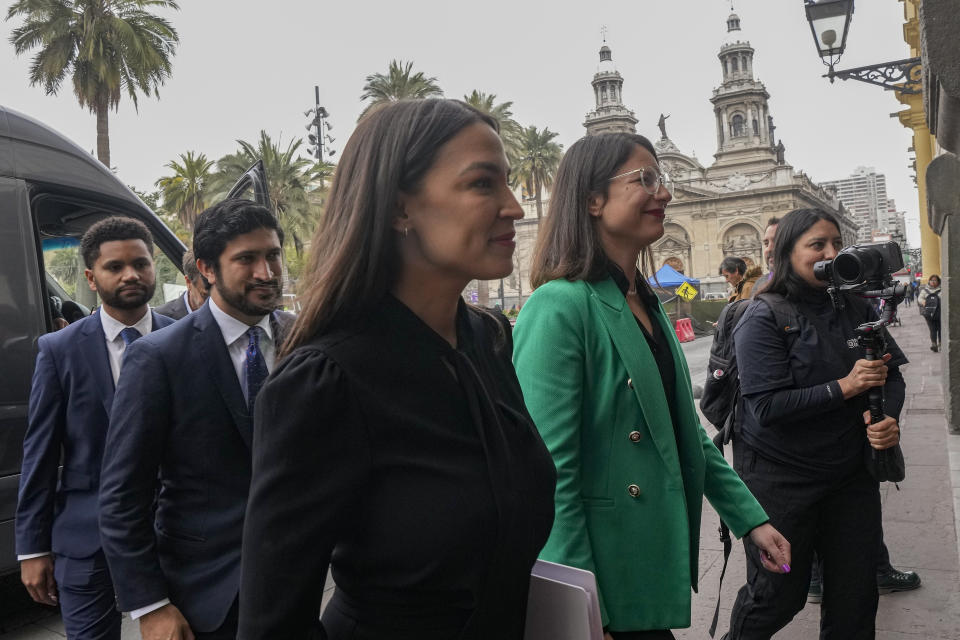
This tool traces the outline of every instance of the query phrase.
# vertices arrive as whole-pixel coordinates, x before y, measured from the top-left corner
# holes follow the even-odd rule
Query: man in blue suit
[[[120,638],[120,615],[116,609],[112,583],[101,547],[97,517],[100,469],[109,418],[113,405],[114,387],[121,369],[121,359],[129,343],[174,321],[150,311],[148,304],[155,290],[152,236],[146,226],[132,218],[110,217],[91,226],[80,242],[89,288],[97,292],[102,302],[99,311],[56,332],[41,336],[32,384],[16,521],[16,545],[24,585],[37,603],[60,604],[67,636],[72,640]],[[63,470],[57,482],[62,451]]]
[[[128,352],[118,387],[104,455],[100,500],[101,537],[115,585],[120,609],[139,621],[143,640],[234,639],[237,628],[242,528],[251,475],[252,414],[256,395],[273,363],[283,334],[292,317],[275,311],[281,299],[282,231],[268,209],[246,200],[231,199],[205,210],[196,221],[193,247],[199,270],[211,287],[209,301],[165,331],[138,341]],[[161,486],[154,520],[153,504],[158,472]]]

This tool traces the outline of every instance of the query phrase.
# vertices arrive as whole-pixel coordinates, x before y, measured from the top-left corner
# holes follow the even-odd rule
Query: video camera
[[[847,290],[881,286],[889,280],[891,275],[904,267],[901,250],[895,241],[855,245],[843,248],[833,260],[817,262],[814,266],[814,274],[817,279],[831,283],[835,288]]]
[[[875,360],[881,358],[886,349],[886,338],[883,330],[895,316],[897,306],[904,298],[906,291],[905,285],[895,282],[891,275],[904,267],[901,250],[895,241],[857,245],[843,248],[834,259],[815,263],[814,274],[818,280],[829,282],[828,292],[837,310],[845,308],[841,292],[849,292],[863,298],[882,300],[882,309],[877,320],[861,324],[854,330],[858,341],[865,350],[865,360]],[[879,481],[901,481],[904,477],[904,465],[902,453],[898,447],[882,450],[869,449],[870,457],[869,471]],[[882,388],[875,387],[868,390],[868,404],[873,425],[884,419]]]

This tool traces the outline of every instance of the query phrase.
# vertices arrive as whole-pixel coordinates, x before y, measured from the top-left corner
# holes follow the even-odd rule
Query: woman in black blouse
[[[239,637],[245,640],[282,638],[381,639],[522,638],[530,570],[552,526],[555,473],[552,461],[528,415],[511,362],[510,325],[464,303],[459,295],[470,280],[502,278],[512,272],[514,221],[523,214],[507,183],[508,165],[494,120],[459,101],[430,100],[394,103],[362,119],[343,152],[323,220],[313,241],[301,311],[285,347],[287,355],[258,396],[252,482],[244,535]],[[317,625],[328,564],[337,587]]]

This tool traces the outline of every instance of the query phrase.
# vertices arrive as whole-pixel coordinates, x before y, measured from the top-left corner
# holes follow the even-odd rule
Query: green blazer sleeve
[[[514,328],[514,363],[528,410],[554,460],[557,471],[554,526],[540,557],[548,560],[597,573],[581,495],[581,435],[585,347],[583,322],[574,296],[548,284],[535,290],[536,304],[526,304]],[[604,626],[609,622],[601,593],[599,599]]]
[[[699,427],[706,464],[705,472],[704,495],[736,537],[740,538],[754,528],[768,521],[768,516],[738,475],[731,467],[711,440],[702,426]]]

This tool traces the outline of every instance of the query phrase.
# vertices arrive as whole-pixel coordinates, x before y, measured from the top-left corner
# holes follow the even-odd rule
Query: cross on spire
[[[606,42],[606,38],[608,31],[608,29],[606,25],[602,25],[600,31],[601,31],[601,35],[604,43]]]

